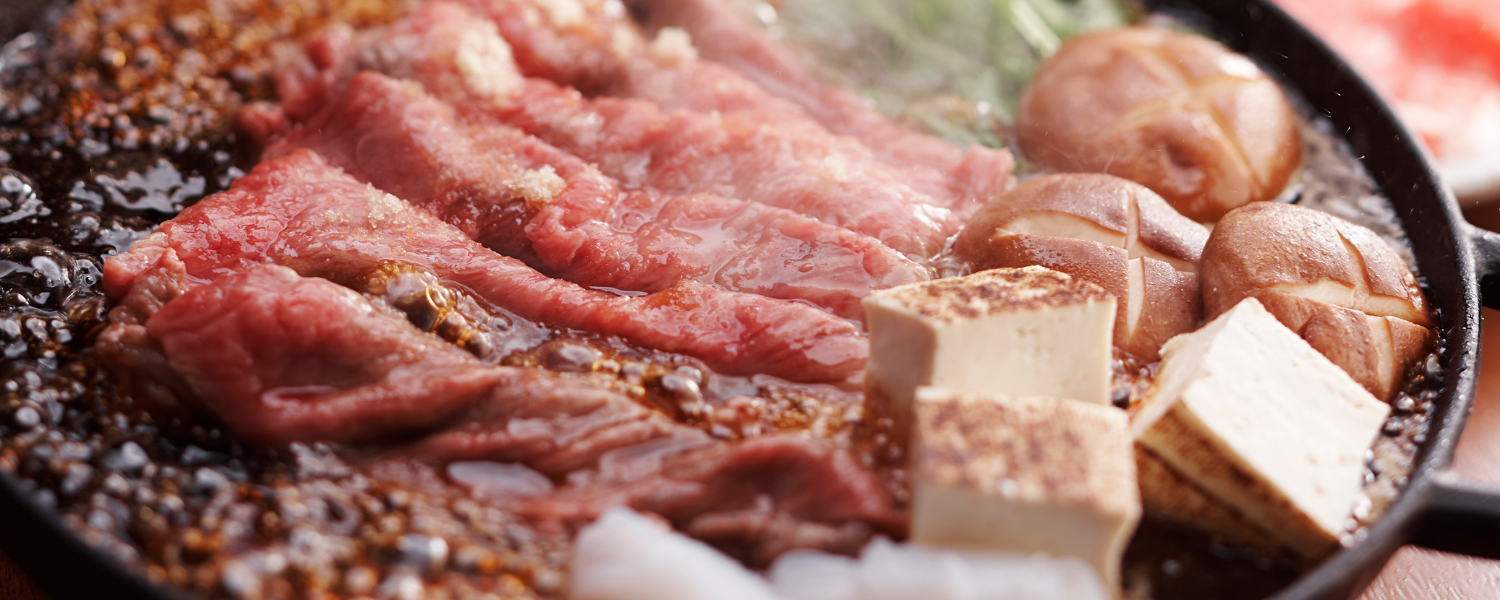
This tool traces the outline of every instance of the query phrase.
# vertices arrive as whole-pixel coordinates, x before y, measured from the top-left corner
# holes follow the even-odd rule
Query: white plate
[[[1500,202],[1500,156],[1492,155],[1439,164],[1438,169],[1444,182],[1454,193],[1461,204],[1467,207],[1494,202]]]

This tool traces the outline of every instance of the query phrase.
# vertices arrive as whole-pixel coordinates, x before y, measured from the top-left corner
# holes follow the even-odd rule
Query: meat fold
[[[545,371],[483,364],[472,355],[435,336],[415,329],[399,312],[372,304],[358,293],[323,279],[301,277],[287,267],[262,265],[192,289],[166,305],[146,322],[146,332],[199,401],[248,440],[269,443],[297,441],[369,442],[419,434],[473,420],[475,413],[504,414],[512,428],[529,435],[522,449],[484,457],[523,462],[553,476],[593,466],[602,452],[658,439],[707,440],[701,432],[678,424],[615,393]]]
[[[285,266],[261,265],[202,284],[186,286],[181,293],[135,324],[113,323],[98,342],[105,357],[117,361],[128,354],[159,354],[166,369],[154,375],[178,390],[173,404],[204,407],[249,441],[267,443],[298,441],[366,441],[424,432],[448,421],[501,386],[523,385],[543,396],[560,382],[544,373],[482,365],[476,358],[439,338],[416,330],[398,311],[376,306],[356,292],[322,279],[304,278]],[[171,250],[163,255],[162,265],[180,264]],[[574,385],[569,393],[598,395],[596,391]]]
[[[645,99],[668,109],[680,108],[698,113],[741,114],[772,127],[818,126],[860,141],[912,188],[933,198],[932,204],[956,214],[955,228],[982,203],[1012,186],[1014,161],[1009,152],[975,145],[964,150],[886,118],[851,93],[819,82],[782,50],[767,42],[750,26],[732,21],[735,16],[701,0],[660,0],[665,10],[644,10],[649,24],[668,22],[677,25],[649,40],[611,0],[565,1],[565,18],[549,18],[557,4],[546,0],[463,0],[473,11],[490,18],[513,49],[521,73],[581,90],[586,94]],[[750,57],[730,57],[725,48],[750,52]],[[655,0],[636,0],[633,5],[649,9]],[[713,60],[698,60],[699,44]],[[697,28],[689,37],[681,26]],[[682,18],[669,16],[677,9]]]
[[[387,263],[413,264],[474,293],[476,297],[524,318],[556,326],[616,336],[638,346],[694,356],[727,375],[763,373],[801,382],[842,382],[861,372],[869,348],[856,326],[813,307],[745,294],[735,294],[689,280],[650,295],[631,297],[596,291],[542,275],[519,261],[488,250],[436,218],[343,173],[306,149],[261,164],[226,191],[198,203],[105,264],[104,287],[110,300],[121,302],[121,320],[139,320],[137,307],[160,301],[129,298],[137,282],[151,282],[151,274],[176,260],[187,281],[206,281],[267,262],[291,267],[300,274],[347,284]]]
[[[684,280],[696,280],[734,291],[815,303],[847,318],[863,319],[859,299],[873,290],[925,279],[927,271],[872,239],[782,209],[710,195],[668,195],[650,189],[626,191],[587,162],[511,127],[489,119],[458,120],[450,106],[421,92],[421,88],[366,71],[352,77],[344,93],[300,128],[266,150],[265,157],[274,158],[301,148],[313,149],[357,178],[413,202],[497,252],[522,259],[549,274],[585,285],[650,292],[667,289]]]

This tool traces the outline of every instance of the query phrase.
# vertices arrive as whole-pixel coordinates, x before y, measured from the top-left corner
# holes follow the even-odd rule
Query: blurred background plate
[[[1324,40],[1383,94],[1409,128],[1419,135],[1436,160],[1443,179],[1466,208],[1500,202],[1500,0],[1272,0]]]

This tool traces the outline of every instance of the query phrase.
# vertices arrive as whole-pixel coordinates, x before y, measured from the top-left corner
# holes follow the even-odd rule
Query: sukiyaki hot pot
[[[1157,598],[1215,594],[1194,587],[1207,579],[1260,578],[1246,595],[1346,597],[1357,591],[1400,543],[1415,542],[1449,550],[1494,554],[1483,540],[1465,537],[1495,518],[1484,491],[1442,477],[1473,393],[1481,280],[1500,264],[1500,242],[1462,223],[1423,155],[1369,90],[1320,44],[1273,8],[1255,3],[1154,4],[1147,7],[1214,36],[1288,89],[1309,149],[1289,171],[1291,188],[1261,191],[1315,209],[1327,182],[1298,176],[1329,158],[1314,145],[1348,143],[1410,246],[1386,256],[1343,232],[1365,273],[1397,268],[1386,280],[1272,280],[1231,294],[1202,256],[1222,256],[1206,227],[1159,217],[1150,183],[1088,174],[1124,193],[1117,216],[1105,218],[1036,198],[1022,217],[980,208],[1017,190],[1038,189],[1046,169],[1030,164],[1019,188],[1007,150],[953,144],[883,116],[815,77],[767,75],[782,55],[757,57],[709,2],[634,2],[606,15],[547,1],[508,13],[509,2],[425,3],[400,14],[349,18],[358,27],[307,27],[274,60],[225,70],[233,93],[262,100],[231,113],[240,143],[162,148],[186,177],[138,156],[81,179],[64,169],[39,170],[44,153],[6,153],[6,200],[25,214],[4,259],[68,295],[17,287],[30,310],[17,319],[18,365],[54,378],[58,357],[82,369],[73,393],[40,386],[7,390],[4,550],[57,597],[184,594],[278,598],[290,594],[612,597],[588,561],[631,560],[610,551],[657,539],[704,572],[794,598],[786,555],[828,557],[840,574],[1027,535],[1006,515],[1031,514],[1042,529],[1101,518],[1073,547],[1037,548],[1081,561],[1039,568],[1026,581],[1049,581],[1048,569],[1151,592]],[[1194,471],[1163,432],[1212,406],[1187,392],[1169,399],[1154,382],[1190,379],[1189,354],[1217,361],[1239,330],[1287,327],[1275,343],[1310,349],[1296,360],[1323,362],[1361,409],[1360,430],[1378,433],[1373,469],[1359,446],[1346,470],[1372,478],[1363,491],[1377,504],[1338,509],[1332,519],[1299,507],[1285,532],[1268,531],[1253,488],[1244,495]],[[945,351],[964,331],[1004,332],[1004,323],[1067,322],[1092,333],[1034,347],[1062,357],[1004,379],[1079,380],[1069,405],[1038,398],[1043,388],[989,393],[926,387],[982,388],[984,371],[957,367],[974,353]],[[1098,234],[1087,248],[1119,259],[1109,278],[1013,256],[1078,246],[1077,230]],[[963,279],[965,241],[948,239],[987,214],[993,258],[1021,261]],[[1060,481],[1034,478],[1001,463],[1007,440],[1034,436]],[[45,112],[7,97],[7,149]],[[1181,306],[1161,316],[1136,302],[1157,280],[1173,282]],[[118,86],[151,61],[95,52]],[[1327,340],[1358,330],[1369,349],[1335,356]],[[1411,313],[1364,300],[1402,284]],[[7,45],[6,69],[38,69],[22,43]],[[101,262],[82,251],[114,230],[117,255]],[[1041,213],[1092,218],[1092,228],[1040,231],[1059,221]],[[981,348],[1021,362],[1027,337]],[[1167,559],[1190,567],[1177,584],[1150,574]],[[73,242],[49,218],[94,219]],[[973,532],[946,526],[954,507],[973,507]],[[212,35],[202,22],[171,20],[173,36]],[[1304,415],[1338,412],[1327,396],[1311,396]],[[994,574],[1005,568],[965,553],[965,569]],[[954,460],[954,448],[986,448],[985,460]],[[943,491],[983,482],[989,490],[975,497]],[[100,120],[124,142],[131,121]],[[1271,301],[1292,289],[1301,313]],[[1405,457],[1399,478],[1379,456]],[[1024,512],[1062,502],[1072,513]],[[1185,510],[1189,495],[1214,510]],[[1168,238],[1145,233],[1170,220]]]

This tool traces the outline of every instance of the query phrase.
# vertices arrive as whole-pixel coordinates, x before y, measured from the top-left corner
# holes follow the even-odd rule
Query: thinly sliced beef
[[[864,146],[807,123],[780,122],[747,112],[710,114],[679,110],[665,111],[647,101],[620,99],[587,100],[551,84],[538,82],[527,86],[514,97],[503,119],[590,161],[627,184],[683,193],[706,192],[792,210],[829,224],[865,234],[900,252],[924,258],[935,256],[962,222],[960,216],[933,198],[908,186],[909,178],[886,165],[879,164]]]
[[[743,17],[730,0],[627,0],[632,12],[643,17],[643,24],[650,32],[673,26],[688,32],[701,57],[724,65],[764,89],[799,106],[832,132],[856,136],[893,164],[918,164],[945,171],[964,160],[962,152],[951,144],[892,121],[873,108],[852,91],[820,81],[786,48],[771,41],[757,26]]]
[[[524,443],[485,458],[522,462],[556,476],[594,466],[600,453],[657,439],[707,440],[700,431],[676,423],[615,393],[544,371],[483,364],[472,355],[435,336],[418,331],[397,312],[375,306],[358,293],[323,279],[303,278],[284,266],[264,265],[195,288],[167,305],[147,322],[147,332],[200,401],[249,440],[278,442],[302,440],[369,441],[427,432],[471,420],[476,411],[492,418],[501,413],[511,429],[531,435]]]
[[[952,211],[960,223],[984,202],[1012,186],[1013,157],[1006,151],[973,146],[965,151],[891,121],[850,92],[818,82],[781,50],[768,45],[755,31],[709,0],[660,0],[664,7],[683,11],[680,19],[667,10],[647,11],[650,21],[668,21],[698,29],[691,45],[679,29],[648,42],[637,27],[609,1],[493,0],[464,0],[475,11],[492,19],[512,48],[522,73],[578,88],[591,96],[596,88],[609,95],[647,99],[668,109],[679,108],[705,113],[742,113],[767,125],[779,127],[819,126],[859,140],[913,189],[938,200],[933,204]],[[757,54],[726,66],[698,58],[695,43],[716,56],[727,48],[752,47]],[[570,6],[565,20],[545,18],[557,4]],[[647,8],[655,0],[640,0],[637,4]],[[587,56],[588,60],[574,61],[573,56]],[[729,67],[743,67],[743,74]],[[725,32],[725,40],[713,37]]]
[[[422,93],[420,88],[365,71],[353,77],[342,95],[302,127],[266,151],[269,159],[301,148],[313,149],[356,177],[413,202],[500,253],[525,259],[546,272],[585,285],[651,292],[667,289],[686,279],[711,283],[729,290],[816,303],[848,318],[862,318],[859,299],[873,290],[927,278],[925,270],[872,239],[782,209],[709,195],[669,195],[652,190],[624,191],[594,167],[515,128],[488,119],[466,122],[457,119],[448,105]]]
[[[557,499],[538,500],[519,511],[541,520],[578,524],[619,503],[662,513],[723,546],[764,560],[796,547],[852,552],[875,530],[892,523],[894,510],[880,483],[844,452],[804,438],[771,438],[736,444],[714,442],[700,430],[679,424],[620,395],[548,371],[489,365],[435,336],[415,329],[398,311],[374,304],[356,292],[323,279],[306,278],[283,266],[262,265],[187,288],[137,324],[117,321],[98,342],[106,360],[129,353],[157,355],[171,386],[186,393],[174,400],[208,410],[246,440],[263,443],[322,441],[369,443],[439,432],[417,443],[417,455],[437,462],[472,459],[520,463],[556,479],[572,476]]]
[[[265,262],[289,266],[301,274],[347,283],[390,262],[414,264],[469,290],[487,302],[525,318],[557,326],[614,335],[639,346],[698,357],[713,368],[729,374],[767,373],[794,381],[841,382],[860,373],[869,348],[855,325],[811,307],[752,295],[731,293],[691,281],[646,296],[630,297],[595,291],[542,275],[518,261],[483,248],[452,227],[394,197],[359,182],[306,150],[263,163],[228,191],[200,202],[134,245],[130,252],[106,262],[104,286],[111,299],[125,299],[134,284],[170,252],[190,280],[206,281]]]
[[[662,473],[667,481],[691,485],[640,485],[631,505],[666,516],[688,534],[710,542],[754,564],[765,566],[780,553],[799,547],[822,547],[854,555],[873,531],[902,535],[903,523],[882,483],[850,453],[808,440],[789,437],[769,437],[734,445],[712,446],[667,463]]]
[[[402,453],[417,459],[442,462],[472,460],[526,463],[529,467],[552,478],[560,478],[590,466],[617,470],[622,462],[629,461],[636,476],[648,476],[660,470],[661,459],[709,444],[710,438],[697,429],[681,425],[635,403],[619,403],[623,397],[613,393],[579,394],[551,394],[523,387],[496,390],[495,399],[466,415],[464,421],[417,443]]]
[[[648,43],[619,0],[461,0],[476,13],[492,20],[513,48],[515,61],[526,76],[543,78],[575,88],[590,96],[601,94],[617,87],[627,75],[629,59],[648,51]]]
[[[751,267],[717,264],[734,259],[764,270],[803,264],[865,269],[878,287],[905,263],[867,240],[778,209],[747,202],[609,190],[614,183],[580,161],[549,163],[559,153],[512,129],[448,119],[438,123],[460,133],[446,138],[407,109],[425,103],[441,114],[445,106],[417,94],[368,96],[367,112],[327,116],[316,128],[391,111],[404,119],[342,147],[330,140],[324,149],[393,180],[385,183],[426,199],[423,210],[351,176],[305,148],[265,161],[226,192],[205,199],[106,263],[104,287],[114,307],[95,350],[143,400],[213,413],[242,437],[255,442],[330,441],[355,445],[400,462],[492,461],[490,472],[521,472],[548,494],[511,497],[505,508],[544,524],[576,526],[619,504],[661,513],[683,529],[758,565],[793,547],[854,552],[877,530],[899,535],[902,518],[881,481],[847,451],[814,436],[776,436],[739,442],[717,440],[583,376],[494,364],[412,324],[423,321],[389,294],[366,287],[377,279],[399,288],[419,279],[460,294],[479,313],[504,310],[524,320],[617,337],[635,346],[694,356],[724,374],[770,374],[794,381],[852,383],[863,368],[867,344],[855,325],[807,305],[740,293],[694,281],[679,264],[608,266],[608,260],[635,261],[606,241],[599,224],[623,234],[610,239],[664,256],[703,245],[716,273]],[[337,70],[354,47],[331,40],[313,54],[303,99],[246,121],[264,135],[325,108],[348,77]],[[643,296],[608,294],[544,275],[471,239],[469,234],[541,265],[590,265],[606,279],[633,272],[637,282],[660,270],[659,291]],[[544,4],[530,15],[576,34],[590,28],[566,0]],[[850,279],[808,277],[799,299],[854,293]],[[608,72],[601,64],[633,52],[615,40],[610,54],[576,56],[573,77]],[[403,162],[387,151],[428,134],[435,163]],[[750,270],[726,287],[761,290],[787,276]],[[400,93],[401,87],[373,75],[351,79],[354,88]],[[450,162],[476,175],[466,180],[424,171]],[[555,52],[571,43],[557,37],[552,48],[531,47],[533,55]],[[623,113],[610,126],[626,126],[635,113]],[[796,255],[825,247],[845,253]],[[504,171],[484,166],[509,159]],[[387,155],[372,167],[364,158]]]
[[[306,44],[310,65],[319,64],[310,57],[328,54],[317,48],[353,47],[348,60],[358,67],[421,82],[428,92],[471,116],[488,117],[519,128],[590,163],[631,189],[649,188],[675,193],[707,193],[789,209],[828,223],[872,236],[899,250],[920,255],[932,255],[955,226],[946,210],[932,208],[942,202],[908,186],[909,175],[885,164],[856,139],[832,134],[808,120],[769,119],[755,110],[709,114],[682,110],[667,111],[646,100],[614,98],[590,99],[543,79],[523,79],[510,59],[509,47],[492,25],[457,4],[434,1],[390,28],[364,33],[351,43],[347,29],[331,29]],[[294,66],[290,70],[305,79],[321,82],[285,86],[292,90],[318,90],[288,100],[301,113],[317,99],[335,95],[325,90],[356,71],[348,64],[336,64],[324,70]],[[897,263],[889,256],[876,256],[869,243],[851,238],[844,246],[857,246],[869,263],[888,271]],[[929,139],[953,151],[945,141]]]
[[[902,518],[878,478],[849,453],[803,437],[773,436],[732,444],[716,444],[654,456],[641,451],[645,458],[602,460],[600,469],[547,497],[530,499],[517,505],[517,512],[540,520],[579,524],[589,522],[609,507],[625,505],[663,515],[688,534],[708,541],[745,561],[762,566],[789,549],[812,547],[854,555],[874,532],[902,535]],[[615,450],[616,454],[632,453],[633,448]]]
[[[437,337],[417,331],[397,312],[379,309],[357,293],[325,280],[304,278],[284,266],[264,265],[188,288],[147,317],[141,325],[114,324],[99,340],[107,358],[128,353],[158,353],[170,369],[154,375],[186,394],[175,402],[203,405],[246,439],[257,442],[313,440],[355,441],[428,431],[487,395],[496,385],[535,384],[516,370],[483,366],[471,355]]]

